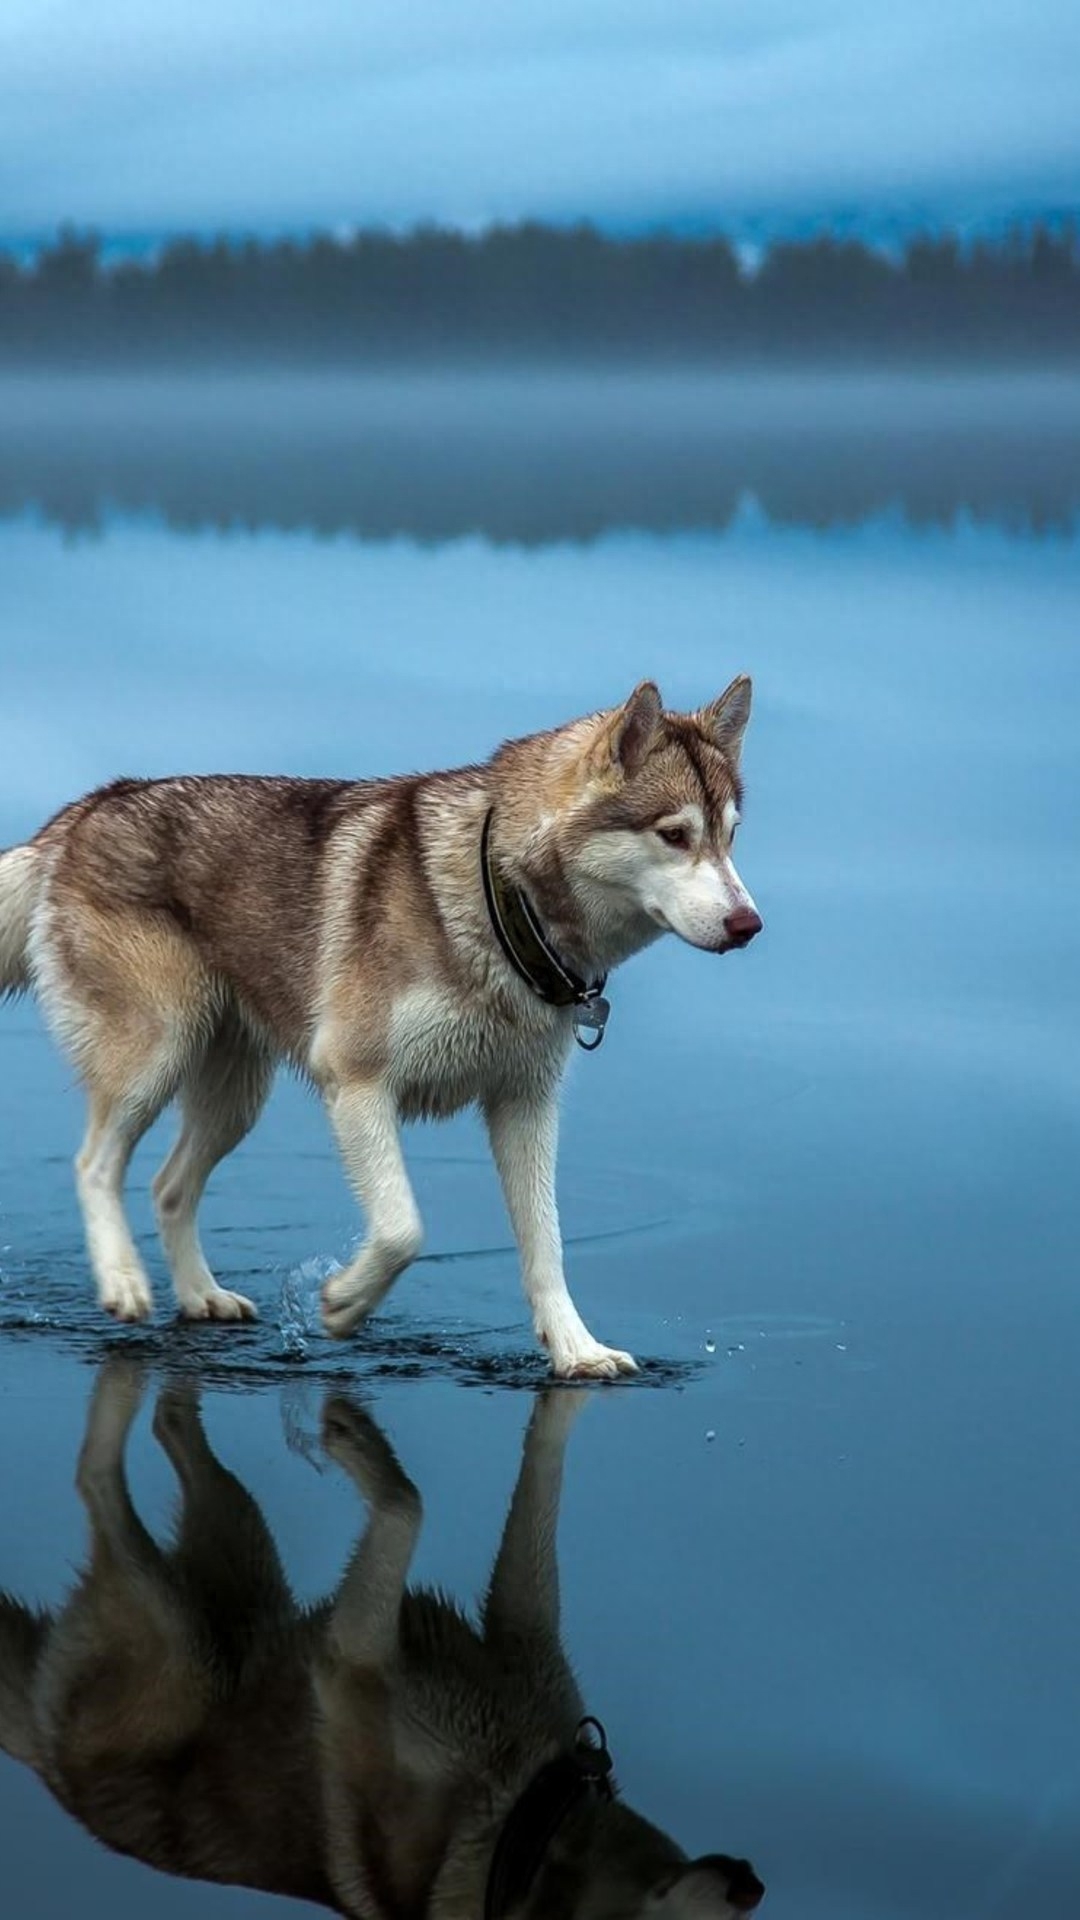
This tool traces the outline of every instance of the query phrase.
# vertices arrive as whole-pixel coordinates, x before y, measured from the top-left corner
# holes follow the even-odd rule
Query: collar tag
[[[578,1046],[589,1052],[597,1050],[602,1043],[610,1011],[609,1003],[598,991],[574,1006],[573,1030]]]

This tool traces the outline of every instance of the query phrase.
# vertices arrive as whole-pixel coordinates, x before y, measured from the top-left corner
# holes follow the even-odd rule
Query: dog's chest
[[[399,1109],[405,1117],[442,1117],[483,1098],[550,1083],[552,1069],[565,1055],[568,1033],[563,1016],[538,1002],[535,1008],[527,1006],[519,1019],[509,1020],[489,1002],[465,1000],[442,987],[424,986],[408,990],[395,1004],[390,1028],[390,1075]]]

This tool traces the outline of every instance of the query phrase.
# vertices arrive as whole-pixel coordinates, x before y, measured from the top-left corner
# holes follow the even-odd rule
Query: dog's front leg
[[[490,1139],[521,1258],[523,1281],[538,1338],[548,1351],[556,1376],[606,1378],[636,1371],[636,1364],[630,1354],[601,1346],[589,1332],[572,1301],[565,1280],[555,1189],[558,1119],[555,1092],[538,1098],[508,1097],[489,1100],[484,1107]]]
[[[561,1663],[559,1578],[557,1555],[557,1531],[566,1447],[569,1434],[590,1396],[584,1392],[568,1392],[550,1385],[536,1396],[524,1443],[520,1469],[492,1576],[483,1615],[485,1631],[495,1638],[542,1641]],[[575,1719],[583,1710],[575,1686],[565,1674]]]
[[[335,1337],[345,1337],[374,1310],[401,1271],[416,1257],[422,1242],[421,1222],[402,1155],[395,1102],[381,1081],[340,1084],[327,1099],[330,1117],[349,1176],[366,1213],[368,1237],[351,1265],[327,1279],[322,1296],[322,1320],[327,1331]]]
[[[348,1474],[370,1509],[369,1521],[343,1579],[330,1615],[329,1636],[338,1653],[355,1668],[388,1669],[398,1651],[399,1619],[409,1568],[418,1538],[422,1516],[421,1498],[376,1423],[361,1407],[341,1394],[328,1397],[323,1416],[323,1439],[327,1452]]]
[[[313,1666],[313,1679],[318,1718],[322,1805],[328,1810],[325,1858],[340,1910],[362,1920],[385,1920],[429,1906],[421,1900],[413,1833],[414,1824],[430,1835],[447,1759],[437,1738],[430,1741],[426,1769],[415,1770],[409,1752],[423,1732],[402,1696],[401,1612],[422,1516],[420,1494],[404,1473],[386,1438],[361,1407],[339,1394],[326,1401],[322,1434],[327,1452],[343,1467],[370,1508],[369,1520],[326,1618],[325,1639]],[[409,1811],[426,1792],[430,1810],[415,1822]]]

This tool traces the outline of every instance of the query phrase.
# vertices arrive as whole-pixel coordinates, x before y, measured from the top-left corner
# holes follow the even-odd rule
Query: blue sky
[[[0,13],[0,234],[39,234],[66,217],[116,232],[446,221],[475,225],[493,218],[590,216],[617,224],[746,221],[854,209],[920,209],[950,217],[1080,203],[1080,6],[1069,0],[675,0],[213,0],[4,0]]]

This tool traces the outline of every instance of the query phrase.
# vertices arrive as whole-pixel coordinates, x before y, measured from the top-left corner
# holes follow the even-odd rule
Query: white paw
[[[329,1277],[324,1284],[321,1296],[321,1318],[324,1329],[332,1337],[340,1339],[347,1337],[367,1316],[377,1302],[379,1295],[375,1295],[358,1280],[353,1270],[347,1268]]]
[[[250,1300],[239,1294],[221,1288],[214,1283],[211,1288],[196,1294],[179,1296],[179,1307],[184,1319],[233,1323],[255,1321],[258,1317],[257,1308]]]
[[[552,1359],[555,1376],[562,1379],[613,1379],[623,1375],[631,1375],[638,1371],[637,1363],[629,1353],[604,1347],[599,1342],[591,1342]]]
[[[383,1265],[373,1260],[370,1248],[365,1248],[350,1265],[330,1275],[324,1283],[321,1295],[321,1319],[325,1331],[334,1338],[345,1338],[374,1311],[384,1296],[392,1278]]]
[[[140,1268],[128,1267],[113,1270],[99,1285],[99,1299],[103,1310],[120,1322],[132,1323],[144,1320],[151,1314],[153,1305],[152,1295],[147,1277]]]

